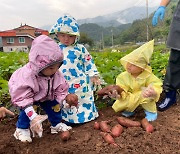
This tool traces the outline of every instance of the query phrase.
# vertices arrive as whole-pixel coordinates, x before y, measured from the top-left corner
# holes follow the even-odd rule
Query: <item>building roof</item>
[[[0,37],[5,36],[16,36],[16,32],[13,30],[9,31],[11,30],[7,31],[0,31]]]
[[[47,30],[45,30],[33,27],[25,24],[26,25],[22,25],[19,27],[11,30],[1,31],[0,32],[0,37],[16,36],[23,36],[21,35],[25,36],[26,34],[26,36],[29,35],[34,38],[35,38],[37,34],[41,35],[42,34],[47,35],[49,34]]]

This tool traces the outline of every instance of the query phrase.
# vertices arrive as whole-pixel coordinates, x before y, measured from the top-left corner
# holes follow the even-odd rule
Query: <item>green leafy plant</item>
[[[119,74],[124,71],[124,69],[120,63],[120,61],[119,61],[122,57],[126,55],[134,49],[138,47],[136,46],[129,46],[131,47],[113,48],[109,48],[102,52],[90,52],[93,57],[95,63],[97,67],[99,72],[106,84],[115,84],[115,80],[118,74]],[[10,97],[8,89],[8,81],[10,77],[13,72],[27,63],[28,59],[28,55],[27,53],[19,52],[14,52],[8,53],[0,52],[0,104],[8,108],[12,108],[12,104],[10,101]],[[154,74],[163,80],[164,78],[166,68],[169,55],[169,49],[167,49],[165,45],[157,45],[155,47],[153,55],[152,54],[151,64],[153,71]],[[95,100],[98,107],[98,108],[102,108],[107,106],[107,102],[113,103],[111,102],[114,100],[105,100],[99,99],[95,94]]]

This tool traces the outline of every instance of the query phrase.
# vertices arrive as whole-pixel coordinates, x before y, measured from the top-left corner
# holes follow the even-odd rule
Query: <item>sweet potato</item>
[[[69,140],[70,136],[70,132],[69,131],[65,131],[60,134],[60,138],[64,141],[65,141]]]
[[[121,123],[122,126],[129,127],[140,127],[141,125],[142,124],[138,121],[134,121],[130,119],[123,117],[117,117],[117,119],[120,125]]]
[[[65,99],[67,104],[69,104],[70,108],[72,106],[78,107],[78,98],[76,94],[68,94]]]
[[[119,96],[123,90],[120,86],[116,85],[109,85],[105,87],[98,91],[97,92],[98,95],[101,96],[108,95],[110,91],[111,92],[112,90],[116,90],[118,92]]]
[[[105,141],[110,144],[117,146],[117,145],[114,140],[114,139],[109,133],[105,132],[100,132],[100,133]]]
[[[94,122],[94,129],[95,129],[99,130],[100,129],[100,125],[99,122]]]
[[[108,85],[110,86],[107,86],[103,88],[98,91],[97,92],[98,95],[101,96],[108,95],[108,94],[110,90],[111,88],[112,90],[113,85]]]
[[[114,126],[113,126],[111,130],[111,133],[113,137],[119,137],[123,131],[123,127],[119,124],[118,124]]]
[[[100,129],[104,132],[112,132],[110,131],[110,127],[107,123],[109,122],[108,121],[102,121],[98,124],[100,124]]]
[[[146,118],[143,118],[141,121],[142,126],[146,131],[148,133],[152,133],[154,130],[154,128],[149,122]]]

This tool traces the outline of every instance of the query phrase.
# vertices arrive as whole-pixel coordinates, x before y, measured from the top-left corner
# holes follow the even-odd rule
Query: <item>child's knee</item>
[[[60,104],[56,104],[55,106],[52,106],[52,110],[55,112],[60,112],[61,109]]]

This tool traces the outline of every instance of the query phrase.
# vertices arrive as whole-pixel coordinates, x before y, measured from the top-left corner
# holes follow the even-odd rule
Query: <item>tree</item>
[[[79,42],[83,44],[89,44],[87,45],[92,46],[94,42],[93,41],[91,38],[89,38],[87,34],[82,32],[81,34],[80,32],[80,41]]]

